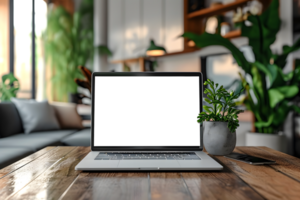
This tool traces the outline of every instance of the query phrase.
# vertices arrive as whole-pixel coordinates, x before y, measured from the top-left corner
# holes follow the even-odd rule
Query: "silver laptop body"
[[[197,116],[202,110],[203,81],[201,72],[97,72],[92,74],[92,113],[91,136],[91,151],[75,168],[75,170],[92,171],[137,171],[141,170],[154,171],[167,171],[178,170],[182,171],[211,170],[221,170],[224,168],[219,163],[203,152],[203,140],[202,127],[197,121]]]

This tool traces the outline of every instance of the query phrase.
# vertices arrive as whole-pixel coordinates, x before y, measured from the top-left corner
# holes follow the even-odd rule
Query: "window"
[[[19,79],[20,85],[20,89],[18,93],[18,98],[31,98],[32,80],[32,53],[31,49],[32,41],[32,1],[14,0],[13,10],[14,16],[14,44],[15,48],[14,55],[14,75]]]
[[[0,77],[1,79],[2,75],[9,73],[9,0],[0,0],[0,17],[1,21],[0,26]]]
[[[42,34],[47,25],[47,3],[43,0],[0,0],[0,17],[1,21],[0,26],[0,77],[5,74],[11,72],[19,79],[20,85],[20,89],[17,95],[18,98],[34,98],[41,100],[45,98],[45,80],[44,76],[45,72],[42,39]],[[33,39],[33,32],[35,37]],[[35,12],[32,12],[33,8]]]

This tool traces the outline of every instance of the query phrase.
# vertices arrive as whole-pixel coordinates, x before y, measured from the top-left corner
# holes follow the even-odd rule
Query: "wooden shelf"
[[[187,15],[187,18],[190,19],[198,17],[200,17],[202,18],[216,15],[220,15],[220,13],[222,13],[233,10],[246,4],[249,1],[251,0],[236,0],[235,2],[230,3],[218,6],[217,6],[210,8],[202,9],[198,11],[196,11]]]
[[[140,57],[136,58],[132,58],[121,60],[114,60],[110,62],[114,64],[123,63],[132,63],[139,62],[139,61],[141,58],[144,59],[144,57]]]
[[[164,55],[158,56],[151,56],[156,58],[160,57],[164,57],[169,56],[182,54],[194,52],[200,49],[198,48],[191,48],[191,49],[178,52],[168,53]]]

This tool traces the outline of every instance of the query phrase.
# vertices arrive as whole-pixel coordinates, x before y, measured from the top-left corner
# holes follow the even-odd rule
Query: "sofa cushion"
[[[56,102],[52,102],[50,105],[53,107],[61,129],[83,129],[82,120],[77,111],[77,104],[73,103]]]
[[[16,106],[18,110],[23,124],[24,130],[26,134],[33,132],[42,131],[52,130],[56,130],[60,128],[54,112],[54,109],[49,105],[48,101],[38,102],[37,102],[33,100],[25,100],[13,98],[11,98],[12,101]]]
[[[91,134],[91,129],[85,129],[68,136],[61,140],[61,144],[62,143],[69,146],[90,146]]]
[[[37,132],[31,133],[32,137],[39,138],[43,138],[56,139],[60,140],[74,133],[78,132],[78,130],[76,129],[70,129],[66,130],[62,130],[50,131]]]
[[[0,157],[0,169],[1,169],[21,159],[26,156],[27,156],[34,152],[30,150],[30,149],[18,147],[0,147],[1,156]]]
[[[0,103],[0,138],[2,137],[6,137],[23,132],[23,128],[21,119],[19,115],[18,111],[13,103],[9,102],[4,102]]]
[[[65,137],[77,131],[75,130],[60,130],[56,131],[38,132],[36,132],[28,135],[24,134],[20,134],[14,135],[10,137],[4,138],[0,140],[0,147],[20,147],[27,148],[33,151],[36,151],[43,148],[47,146],[54,146],[61,145],[61,144],[60,140]]]

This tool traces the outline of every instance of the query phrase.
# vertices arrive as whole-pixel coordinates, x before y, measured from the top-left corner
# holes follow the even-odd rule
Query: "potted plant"
[[[239,97],[243,89],[239,93],[229,92],[221,86],[219,87],[218,83],[215,84],[212,80],[207,79],[203,85],[208,85],[204,92],[208,97],[204,99],[208,103],[213,106],[202,106],[206,112],[201,112],[198,117],[198,123],[204,123],[204,133],[203,137],[204,143],[205,148],[208,153],[214,155],[227,155],[231,153],[235,147],[236,143],[236,130],[239,125],[238,116],[239,112],[240,113],[244,111],[235,108],[236,104],[235,100],[236,101]]]
[[[238,20],[238,24],[241,28],[241,32],[242,36],[247,37],[249,41],[249,45],[252,49],[255,58],[255,62],[251,62],[247,61],[243,54],[235,45],[228,40],[217,34],[203,33],[201,36],[193,33],[184,33],[182,36],[194,41],[197,46],[201,48],[214,45],[218,45],[223,46],[231,52],[237,63],[241,67],[245,73],[244,75],[240,74],[241,79],[246,91],[246,95],[242,102],[243,102],[247,109],[252,111],[255,117],[254,127],[256,133],[249,133],[246,137],[246,145],[261,145],[270,147],[282,151],[284,143],[281,136],[278,133],[282,130],[283,124],[289,112],[294,111],[300,113],[300,108],[293,104],[292,99],[299,93],[300,79],[300,68],[298,65],[295,70],[285,74],[283,70],[286,64],[286,60],[290,52],[300,49],[300,39],[292,46],[283,46],[281,55],[273,53],[270,47],[276,40],[276,35],[279,31],[281,22],[279,18],[279,4],[278,0],[273,0],[267,10],[260,15],[254,15],[247,13]],[[252,143],[249,135],[255,136],[255,139],[251,139]]]

